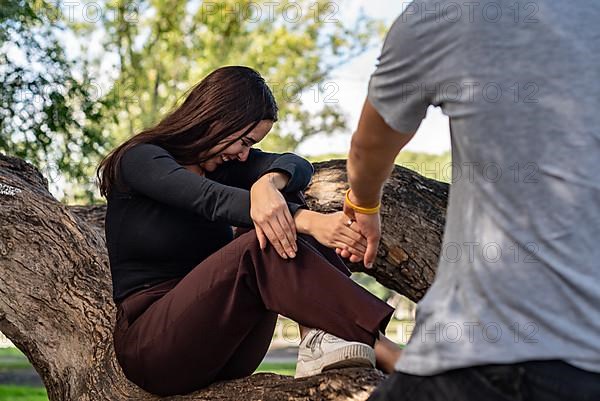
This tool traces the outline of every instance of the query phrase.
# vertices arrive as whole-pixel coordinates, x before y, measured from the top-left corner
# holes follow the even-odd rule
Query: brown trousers
[[[384,332],[395,310],[349,278],[350,272],[335,251],[320,244],[310,235],[298,234],[298,251],[294,259],[282,259],[270,244],[265,251],[261,250],[254,228],[244,233],[200,263],[184,277],[170,280],[134,293],[117,305],[117,320],[114,332],[114,347],[118,361],[128,379],[147,391],[159,395],[187,394],[217,381],[243,377],[252,374],[261,362],[271,342],[278,313],[286,316],[304,326],[321,329],[349,341],[359,341],[373,346],[379,330]]]

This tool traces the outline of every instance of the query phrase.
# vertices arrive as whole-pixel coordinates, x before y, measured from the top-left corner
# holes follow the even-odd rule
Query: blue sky
[[[367,93],[367,86],[370,74],[374,71],[381,46],[367,52],[334,72],[331,81],[335,83],[339,89],[335,96],[348,118],[350,132],[330,137],[320,137],[309,140],[299,148],[299,153],[312,154],[335,152],[348,152],[351,132],[356,128],[361,109]],[[427,115],[415,136],[404,149],[437,154],[450,150],[450,139],[448,119],[439,108],[430,107]],[[362,8],[367,15],[384,21],[388,27],[410,1],[381,0],[337,0],[340,8],[339,13],[342,18],[352,18]]]

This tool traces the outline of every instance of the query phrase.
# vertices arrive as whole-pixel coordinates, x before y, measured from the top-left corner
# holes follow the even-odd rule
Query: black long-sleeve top
[[[122,180],[130,189],[121,191],[114,184],[107,198],[107,210],[105,220],[105,230],[113,287],[113,300],[118,303],[133,292],[160,282],[185,275],[203,260],[233,239],[233,227],[254,227],[250,215],[250,188],[257,179],[268,172],[281,171],[290,176],[287,185],[282,190],[283,194],[301,191],[309,184],[314,170],[310,162],[292,153],[277,154],[251,149],[246,162],[230,161],[221,165],[214,171],[202,176],[188,170],[177,162],[171,154],[158,145],[144,143],[136,145],[125,152],[121,160],[120,169]],[[287,201],[292,216],[305,204]]]

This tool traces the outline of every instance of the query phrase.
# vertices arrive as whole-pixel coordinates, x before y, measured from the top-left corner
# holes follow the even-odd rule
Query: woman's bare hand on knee
[[[271,243],[277,252],[283,258],[294,258],[297,251],[297,236],[295,223],[292,217],[285,199],[278,188],[284,186],[286,183],[277,180],[279,173],[269,173],[257,180],[250,190],[251,200],[250,214],[255,226],[257,236],[261,249],[266,249],[267,241]]]

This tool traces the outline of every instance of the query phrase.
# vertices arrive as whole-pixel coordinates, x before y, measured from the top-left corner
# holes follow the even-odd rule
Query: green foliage
[[[321,154],[317,155],[307,156],[306,159],[313,163],[321,162],[336,159],[343,159],[343,160],[347,159],[347,154],[343,153],[327,153],[325,154]]]
[[[102,129],[103,111],[111,106],[105,99],[95,100],[91,78],[87,74],[87,65],[75,63],[67,59],[58,35],[65,27],[59,20],[47,18],[57,12],[51,4],[42,0],[31,1],[23,0],[4,0],[0,13],[0,80],[3,84],[3,89],[0,93],[0,151],[23,158],[40,168],[51,182],[59,170],[65,179],[91,187],[90,179],[92,171],[90,164],[94,157],[106,150],[102,145],[111,144],[107,133]]]
[[[439,155],[419,152],[401,151],[395,161],[396,164],[415,171],[426,177],[440,181],[450,183],[451,179],[451,155],[449,151]]]
[[[98,1],[90,9],[78,2],[73,14],[68,6],[43,0],[4,0],[0,14],[0,78],[4,84],[0,97],[0,151],[24,158],[40,168],[51,183],[60,179],[66,183],[64,203],[102,202],[95,187],[94,170],[102,157],[118,144],[146,127],[154,124],[183,99],[186,90],[215,68],[226,64],[247,65],[259,70],[272,87],[281,110],[279,127],[260,145],[264,149],[274,151],[292,151],[304,140],[316,134],[328,134],[345,128],[347,123],[336,100],[337,83],[329,81],[332,70],[379,42],[383,32],[383,25],[362,15],[352,22],[342,22],[336,2],[307,0],[274,2],[242,0],[197,1],[187,0]],[[81,55],[86,55],[89,44],[101,40],[101,52],[71,59],[67,58],[60,37],[78,37]],[[115,70],[106,85],[105,61],[115,59]],[[77,43],[69,43],[69,48],[76,51]],[[318,103],[317,107],[309,107],[310,102]]]
[[[449,151],[442,154],[430,154],[421,152],[417,152],[402,150],[395,160],[395,164],[413,170],[426,177],[440,181],[450,183],[451,179],[451,155]],[[329,153],[316,156],[311,156],[306,159],[314,163],[334,159],[346,159],[348,154],[334,153]]]
[[[273,151],[293,151],[300,142],[313,135],[345,128],[345,119],[342,115],[333,95],[337,91],[335,82],[325,82],[333,69],[361,53],[374,44],[382,30],[381,24],[361,15],[351,27],[335,19],[335,3],[322,0],[316,2],[311,0],[273,2],[244,0],[225,0],[209,2],[158,0],[137,3],[122,0],[105,4],[108,10],[115,11],[104,13],[118,18],[104,18],[102,22],[108,34],[104,45],[106,50],[118,53],[120,72],[110,95],[123,100],[124,113],[116,120],[114,132],[121,139],[127,138],[136,132],[155,123],[176,104],[181,101],[185,90],[219,66],[234,64],[251,66],[259,71],[271,86],[280,107],[282,126],[267,138],[263,147]],[[313,101],[324,104],[318,111],[308,111],[299,97],[309,91]]]

